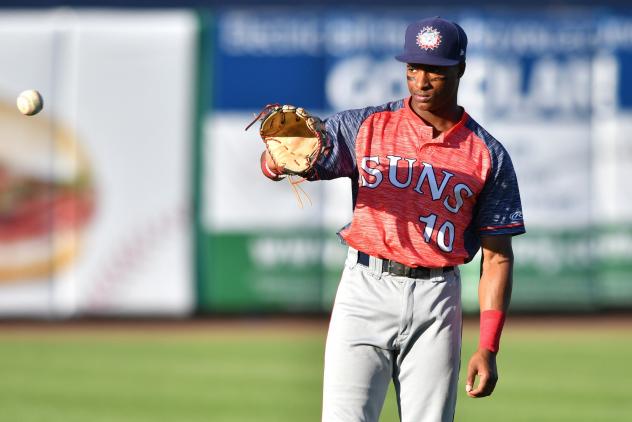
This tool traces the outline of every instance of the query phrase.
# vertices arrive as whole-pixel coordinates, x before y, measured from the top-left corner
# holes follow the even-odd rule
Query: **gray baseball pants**
[[[462,317],[461,313],[460,280],[458,269],[444,273],[441,269],[433,270],[428,279],[415,279],[382,273],[381,261],[372,257],[368,267],[357,263],[357,251],[350,248],[332,312],[326,345],[323,396],[322,422],[378,422],[390,381],[394,382],[401,422],[452,422],[454,418],[460,358]]]

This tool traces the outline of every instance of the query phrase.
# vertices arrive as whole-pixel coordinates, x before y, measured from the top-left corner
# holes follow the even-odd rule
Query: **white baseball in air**
[[[36,90],[26,90],[21,92],[17,98],[17,107],[22,114],[30,116],[34,115],[38,113],[42,110],[43,106],[43,100],[41,94]]]

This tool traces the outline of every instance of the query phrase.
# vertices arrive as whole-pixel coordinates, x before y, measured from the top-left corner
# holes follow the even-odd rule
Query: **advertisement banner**
[[[632,196],[627,181],[632,174],[632,156],[628,134],[632,128],[632,81],[627,76],[632,65],[632,17],[596,10],[474,12],[468,9],[370,9],[361,13],[312,11],[297,14],[288,9],[251,8],[221,10],[209,36],[204,60],[213,63],[212,104],[204,121],[203,151],[202,227],[208,261],[201,280],[201,308],[233,310],[232,297],[248,297],[238,306],[249,309],[330,307],[334,289],[339,275],[311,264],[273,273],[250,253],[262,239],[271,236],[299,243],[321,238],[321,245],[308,254],[312,261],[329,249],[329,238],[351,218],[350,180],[304,184],[315,204],[298,210],[288,184],[270,182],[259,173],[258,159],[263,147],[256,130],[242,131],[265,104],[278,102],[302,106],[323,117],[342,110],[380,104],[408,96],[404,66],[392,57],[402,49],[404,29],[416,17],[439,15],[458,22],[469,36],[467,68],[459,89],[459,103],[509,150],[518,176],[528,234],[515,239],[515,283],[512,307],[518,310],[586,310],[632,306],[632,295],[624,279],[632,273],[629,228],[632,221]],[[465,311],[477,310],[478,258],[462,268]],[[308,305],[304,298],[293,300],[283,279],[291,274],[297,285],[314,295]],[[219,250],[241,258],[228,266],[225,261],[215,261],[210,251]],[[242,162],[225,163],[220,157],[230,150],[239,150]],[[338,244],[335,259],[341,267],[347,249]],[[240,280],[240,294],[229,295],[236,277]],[[304,232],[315,229],[315,239]],[[275,19],[289,24],[275,25]]]
[[[192,12],[80,11],[62,9],[43,12],[1,12],[0,50],[5,63],[0,70],[0,238],[0,315],[61,317],[91,314],[155,314],[182,315],[190,313],[193,307],[191,234],[189,216],[191,154],[198,23]],[[15,106],[16,95],[24,89],[39,89],[44,99],[44,111],[32,117],[21,116]]]

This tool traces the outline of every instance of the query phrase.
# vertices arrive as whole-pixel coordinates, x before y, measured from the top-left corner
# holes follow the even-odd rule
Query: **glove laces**
[[[308,201],[310,206],[314,205],[313,204],[311,198],[309,195],[299,184],[304,182],[306,179],[299,176],[289,175],[286,177],[295,195],[296,200],[298,205],[301,209],[304,208],[304,202],[301,196],[305,197],[306,201]]]

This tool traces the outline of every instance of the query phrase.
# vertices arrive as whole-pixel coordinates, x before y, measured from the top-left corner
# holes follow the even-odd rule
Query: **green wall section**
[[[210,86],[212,82],[213,67],[212,62],[212,39],[209,34],[213,24],[213,18],[210,11],[204,10],[198,10],[199,29],[198,36],[198,48],[197,52],[198,62],[196,75],[197,83],[195,132],[193,150],[192,184],[193,190],[192,201],[194,230],[193,237],[193,260],[192,264],[195,281],[195,300],[197,309],[208,310],[208,306],[204,302],[204,298],[208,297],[208,290],[211,283],[209,275],[206,270],[209,261],[211,257],[206,247],[207,243],[206,239],[209,235],[202,224],[203,197],[202,193],[203,185],[203,167],[204,129],[205,117],[210,115],[212,110],[210,103]]]
[[[204,310],[225,311],[322,311],[330,308],[338,281],[343,268],[345,248],[331,234],[327,238],[325,233],[309,232],[298,235],[289,232],[265,233],[227,233],[207,235],[205,242],[205,248],[208,254],[203,263],[204,271],[208,278],[202,281],[206,286],[201,291],[200,303]],[[325,250],[333,251],[328,258],[325,254]]]
[[[346,249],[332,233],[314,231],[300,234],[293,232],[264,232],[205,234],[204,239],[206,256],[202,263],[207,278],[199,281],[203,284],[199,301],[202,310],[231,312],[242,311],[326,311],[330,308],[344,263]],[[608,229],[553,233],[535,230],[513,240],[516,259],[514,271],[514,289],[511,308],[515,311],[591,311],[629,307],[632,302],[632,285],[629,278],[632,273],[632,259],[625,245],[632,242],[632,226],[623,231]],[[475,313],[478,309],[477,297],[479,260],[461,267],[465,313]],[[598,256],[596,247],[599,242],[602,255],[608,250],[607,256]]]
[[[609,309],[630,308],[632,304],[632,225],[618,227],[605,227],[563,231],[529,230],[527,234],[514,239],[515,266],[514,271],[514,285],[511,309],[515,311],[595,311]],[[463,287],[464,309],[469,312],[477,311],[476,294],[479,260],[462,268],[464,282]]]

